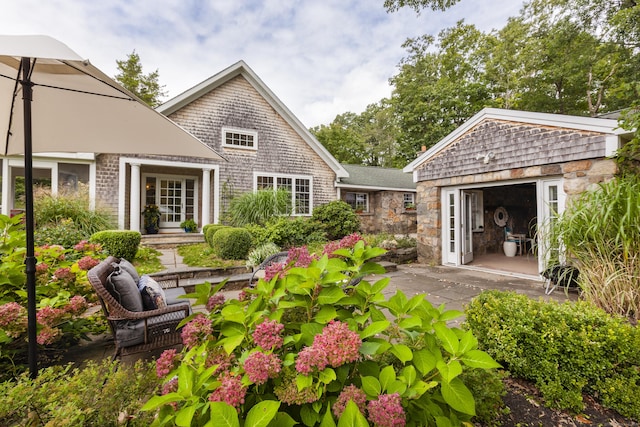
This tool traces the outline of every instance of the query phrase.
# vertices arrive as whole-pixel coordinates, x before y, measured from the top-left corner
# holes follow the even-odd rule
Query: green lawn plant
[[[244,228],[228,227],[219,230],[212,236],[212,248],[214,251],[220,258],[232,260],[245,260],[252,246],[252,238],[250,232]]]
[[[475,298],[465,312],[468,325],[480,343],[480,347],[505,366],[513,376],[533,381],[541,392],[547,407],[565,409],[579,413],[584,407],[583,396],[589,394],[604,406],[613,409],[627,417],[640,421],[640,330],[631,324],[623,317],[610,315],[587,302],[563,303],[536,301],[515,292],[487,291]]]
[[[568,261],[579,268],[582,297],[610,313],[616,313],[640,321],[640,177],[631,175],[598,186],[595,190],[587,191],[571,201],[567,209],[559,218],[552,222],[551,234],[555,241],[561,242]]]
[[[279,216],[288,216],[292,213],[291,199],[292,201],[291,193],[284,189],[279,189],[275,191],[271,189],[267,189],[254,192],[245,193],[232,199],[230,204],[229,213],[231,221],[231,225],[239,227],[249,224],[253,224],[264,225],[269,219]]]
[[[238,299],[226,301],[218,292],[224,285],[201,284],[190,297],[207,307],[207,313],[195,314],[185,321],[182,334],[185,347],[181,353],[171,350],[162,354],[157,363],[158,374],[164,378],[163,394],[149,399],[143,410],[159,412],[154,425],[245,426],[285,426],[302,425],[340,426],[397,425],[470,426],[476,411],[474,397],[463,380],[463,373],[478,370],[490,372],[499,366],[491,357],[477,348],[478,342],[471,332],[446,325],[463,313],[431,305],[422,293],[409,297],[399,290],[388,299],[383,295],[390,279],[350,281],[354,278],[385,272],[383,268],[370,260],[384,253],[382,249],[368,246],[361,240],[353,239],[354,245],[317,258],[300,249],[298,258],[269,280],[261,279],[254,289],[245,289]]]
[[[90,237],[90,241],[101,245],[107,254],[119,258],[124,258],[130,261],[133,261],[138,250],[141,239],[141,234],[139,231],[127,230],[105,230],[96,233]]]

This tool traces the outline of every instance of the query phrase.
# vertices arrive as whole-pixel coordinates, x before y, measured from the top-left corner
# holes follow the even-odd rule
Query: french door
[[[463,191],[458,189],[444,190],[442,203],[443,209],[443,262],[456,265],[467,264],[473,260],[473,219],[474,211],[473,206],[474,200],[472,191]]]
[[[549,260],[563,257],[561,246],[561,242],[557,242],[551,241],[551,237],[549,231],[556,217],[564,211],[565,205],[566,195],[563,190],[562,179],[549,180],[542,181],[538,188],[538,210],[539,214],[537,227],[539,231],[537,238],[538,249],[540,254],[539,259],[539,271],[546,269]]]
[[[193,178],[188,177],[153,175],[146,175],[144,181],[145,204],[156,204],[159,208],[161,214],[159,228],[178,228],[181,222],[187,219],[193,219],[197,221],[197,180]]]

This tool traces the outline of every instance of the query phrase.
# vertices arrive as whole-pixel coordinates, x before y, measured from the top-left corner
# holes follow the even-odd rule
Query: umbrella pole
[[[22,78],[21,82],[23,94],[24,128],[24,152],[25,192],[26,248],[26,272],[28,323],[28,352],[29,372],[32,379],[37,378],[37,328],[36,305],[36,261],[34,247],[34,223],[32,145],[32,127],[31,118],[32,84],[30,77],[30,58],[22,58],[21,62],[22,70]]]

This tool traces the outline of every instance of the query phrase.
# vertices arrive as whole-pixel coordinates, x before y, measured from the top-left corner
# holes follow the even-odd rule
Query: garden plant
[[[387,299],[383,293],[389,278],[371,283],[361,277],[383,272],[382,266],[370,261],[385,251],[368,245],[356,234],[326,246],[323,256],[310,255],[304,247],[290,250],[288,262],[271,267],[253,289],[245,289],[238,299],[226,301],[218,291],[225,283],[214,287],[207,283],[197,286],[191,297],[206,306],[208,312],[196,314],[185,320],[182,334],[184,345],[182,352],[167,349],[158,360],[155,369],[164,382],[162,394],[149,400],[142,410],[159,412],[154,425],[249,426],[283,425],[368,426],[469,425],[476,412],[474,397],[465,381],[471,371],[491,372],[500,365],[478,347],[478,342],[471,332],[447,326],[447,322],[460,316],[460,312],[432,306],[422,294],[409,297],[399,291]]]

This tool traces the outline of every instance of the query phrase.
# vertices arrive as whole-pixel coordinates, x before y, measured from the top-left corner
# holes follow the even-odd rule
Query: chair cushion
[[[190,300],[179,298],[179,297],[186,294],[185,289],[181,287],[172,288],[164,289],[165,296],[167,305],[170,305],[180,303],[186,303]]]
[[[118,264],[114,263],[114,270],[109,276],[105,287],[118,302],[127,310],[135,312],[143,311],[144,308],[141,296],[135,281],[131,275],[125,270],[120,268]]]
[[[133,265],[127,260],[123,258],[121,258],[119,264],[120,267],[129,273],[134,280],[137,285],[138,281],[139,283],[140,277],[137,271]]]
[[[142,299],[144,310],[152,310],[166,307],[167,305],[165,293],[161,287],[154,279],[147,275],[143,275],[138,282],[138,288]]]

